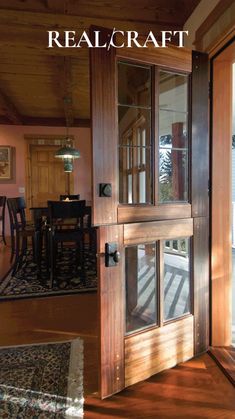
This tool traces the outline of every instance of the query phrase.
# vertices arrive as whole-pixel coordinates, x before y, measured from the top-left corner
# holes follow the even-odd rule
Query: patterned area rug
[[[52,418],[83,418],[83,341],[79,338],[71,342],[58,343],[54,344],[45,344],[13,347],[0,349],[0,418],[20,419],[31,418],[49,419]]]
[[[0,300],[19,298],[58,295],[65,294],[69,294],[88,291],[92,291],[97,289],[96,251],[86,248],[84,254],[84,268],[79,267],[75,270],[76,264],[75,253],[73,249],[68,247],[59,252],[57,256],[56,271],[55,280],[51,289],[48,270],[46,263],[45,253],[42,258],[42,266],[40,279],[38,276],[37,265],[34,263],[33,258],[32,251],[28,252],[24,260],[21,268],[12,276],[11,272],[0,284]]]

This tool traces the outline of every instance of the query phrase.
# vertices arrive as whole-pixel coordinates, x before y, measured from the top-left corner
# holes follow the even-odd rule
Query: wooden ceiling
[[[128,30],[135,30],[144,36],[151,30],[155,33],[161,30],[180,30],[200,0],[75,0],[0,0],[0,123],[34,125],[52,125],[89,126],[90,120],[89,61],[89,53],[87,49],[47,49],[47,30],[88,30],[91,25]]]

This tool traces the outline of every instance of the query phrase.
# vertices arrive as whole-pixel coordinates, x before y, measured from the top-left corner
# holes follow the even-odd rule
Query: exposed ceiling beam
[[[78,16],[50,12],[47,13],[0,9],[0,47],[5,50],[14,49],[20,50],[24,53],[31,53],[38,52],[53,56],[79,56],[84,49],[88,49],[83,44],[83,48],[62,48],[56,47],[52,48],[48,48],[48,30],[58,30],[63,37],[63,30],[72,30],[76,31],[77,41],[84,30],[88,31],[91,26],[113,28],[119,29],[124,31],[131,30],[137,31],[141,35],[147,35],[151,29],[156,36],[162,30],[179,30],[183,28],[178,24],[174,24],[160,23],[156,21],[149,22],[145,21],[140,22],[136,21],[106,18],[101,18]]]
[[[65,118],[66,122],[66,126],[72,126],[74,121],[73,100],[72,93],[73,89],[72,84],[72,74],[71,57],[67,56],[68,57],[57,57],[58,81],[59,79],[59,92],[61,99],[63,103]]]
[[[82,16],[99,18],[113,20],[118,19],[122,20],[126,18],[133,21],[150,23],[154,24],[155,22],[168,24],[173,23],[183,25],[189,16],[201,0],[143,0],[139,1],[129,0],[100,0],[17,0],[1,0],[1,9],[7,9],[22,11],[32,11],[37,12],[69,14],[75,16]]]
[[[5,117],[12,123],[16,125],[22,125],[22,118],[15,106],[11,101],[4,93],[0,91],[0,107],[2,110]]]
[[[46,0],[46,5],[47,9],[51,12],[58,13],[66,14],[68,11],[69,4],[69,0]]]
[[[23,118],[22,116],[22,122],[18,124],[20,125],[37,126],[48,126],[52,127],[53,126],[57,126],[64,127],[65,123],[64,118],[43,117],[28,117],[24,116]],[[88,129],[91,125],[91,123],[90,119],[74,119],[73,127],[88,127]],[[9,119],[5,116],[1,116],[0,114],[0,124],[4,124],[8,125],[9,123]]]
[[[99,17],[93,17],[55,13],[43,13],[14,10],[0,9],[0,25],[6,25],[19,26],[23,27],[25,26],[40,31],[40,29],[51,30],[55,29],[58,30],[81,30],[88,29],[91,25],[96,26],[103,26],[109,28],[115,28],[123,30],[137,30],[141,34],[147,34],[151,30],[155,31],[166,30],[176,30],[182,29],[182,25],[178,23],[158,22],[158,21],[154,19],[149,21],[142,20],[140,21],[132,19],[109,18]]]

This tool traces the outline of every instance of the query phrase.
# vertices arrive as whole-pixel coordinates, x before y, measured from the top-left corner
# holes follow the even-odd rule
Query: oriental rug
[[[70,342],[31,345],[3,348],[0,349],[0,418],[6,418],[15,419],[38,418],[42,419],[83,418],[83,340],[78,338]]]
[[[37,265],[34,263],[31,249],[26,255],[21,268],[13,275],[10,272],[5,279],[0,282],[0,300],[38,297],[71,294],[83,292],[94,291],[97,289],[96,251],[86,248],[84,254],[84,268],[79,267],[75,270],[76,262],[76,257],[74,249],[68,247],[59,252],[57,259],[55,280],[52,287],[51,286],[47,267],[46,266],[46,258],[44,253],[42,260],[42,266],[40,279],[38,276]]]

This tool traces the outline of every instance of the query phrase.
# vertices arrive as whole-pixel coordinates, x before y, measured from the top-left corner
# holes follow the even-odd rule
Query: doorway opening
[[[212,140],[211,163],[211,182],[212,186],[211,195],[211,347],[210,351],[233,384],[235,376],[233,363],[235,358],[234,343],[234,309],[235,305],[234,290],[234,214],[234,137],[233,122],[234,118],[233,109],[233,101],[235,50],[234,38],[211,59],[212,100]]]
[[[232,345],[235,346],[235,62],[232,65]]]

